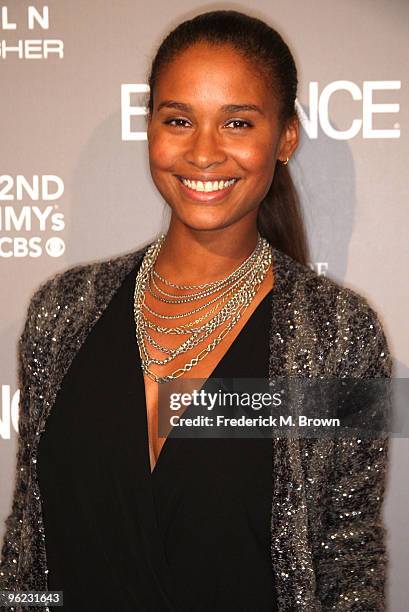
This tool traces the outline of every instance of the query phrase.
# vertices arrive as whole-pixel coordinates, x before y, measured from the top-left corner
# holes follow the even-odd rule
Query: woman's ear
[[[295,113],[291,118],[287,120],[282,133],[278,150],[278,157],[281,161],[285,161],[287,158],[291,158],[297,147],[299,142],[300,125],[298,116]]]

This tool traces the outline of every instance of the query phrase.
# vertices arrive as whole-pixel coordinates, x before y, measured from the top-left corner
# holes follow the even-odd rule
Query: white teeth
[[[182,179],[182,182],[191,189],[201,192],[210,192],[218,190],[224,189],[232,185],[238,179],[232,179],[225,181],[222,180],[218,181],[208,181],[204,182],[200,181],[192,181],[188,179]]]

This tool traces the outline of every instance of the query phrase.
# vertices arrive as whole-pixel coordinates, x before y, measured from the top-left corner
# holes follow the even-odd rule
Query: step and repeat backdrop
[[[300,145],[289,166],[301,198],[311,249],[310,267],[363,294],[381,317],[394,358],[395,377],[407,378],[409,358],[408,207],[408,105],[409,7],[407,0],[317,0],[313,2],[268,0],[202,3],[194,0],[101,2],[97,0],[0,1],[0,279],[1,283],[0,460],[0,542],[13,491],[18,427],[17,339],[21,333],[29,298],[42,281],[75,264],[104,258],[136,249],[166,230],[170,213],[150,178],[145,127],[146,80],[152,55],[165,34],[183,20],[210,10],[232,8],[264,19],[281,33],[295,55],[299,73],[298,110],[302,128]],[[407,543],[409,495],[407,484],[408,438],[391,439],[391,460],[385,509],[390,559],[388,595],[391,612],[406,612],[409,564]]]

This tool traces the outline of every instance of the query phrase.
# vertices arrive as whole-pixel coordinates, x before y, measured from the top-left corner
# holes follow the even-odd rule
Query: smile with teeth
[[[218,181],[208,181],[204,182],[185,179],[182,176],[180,179],[183,184],[191,189],[195,191],[202,192],[209,192],[216,191],[228,188],[235,183],[239,179],[231,179],[226,181],[222,180]]]

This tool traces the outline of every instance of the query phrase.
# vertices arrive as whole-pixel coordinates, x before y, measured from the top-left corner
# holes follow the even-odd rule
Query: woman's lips
[[[183,183],[178,177],[177,180],[181,188],[183,193],[190,199],[194,201],[205,202],[214,202],[222,200],[225,197],[232,191],[240,179],[237,179],[233,184],[228,187],[223,189],[210,192],[198,191],[194,190],[183,184]]]

